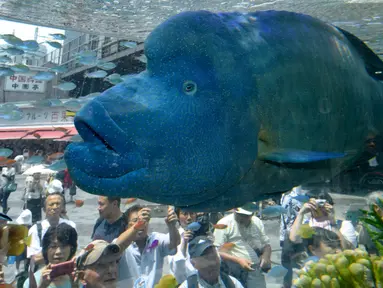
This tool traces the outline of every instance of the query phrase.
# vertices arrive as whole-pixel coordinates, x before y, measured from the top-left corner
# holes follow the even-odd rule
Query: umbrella
[[[6,157],[8,157],[12,155],[13,151],[11,149],[5,148],[0,148],[0,156],[8,158]]]
[[[67,167],[65,162],[66,161],[62,159],[60,160],[59,160],[52,164],[47,167],[47,169],[50,169],[56,171],[61,171],[66,169]]]
[[[43,175],[48,175],[54,173],[56,173],[56,171],[49,169],[44,165],[40,164],[42,165],[37,165],[30,168],[25,171],[22,175],[30,176],[36,173],[41,173]]]
[[[33,156],[29,158],[26,161],[25,159],[25,164],[40,164],[44,161],[44,157],[36,155],[34,156]]]

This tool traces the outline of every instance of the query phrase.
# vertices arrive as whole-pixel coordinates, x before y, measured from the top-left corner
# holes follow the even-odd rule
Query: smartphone
[[[61,276],[65,275],[69,275],[74,271],[75,267],[75,262],[73,261],[68,261],[61,263],[57,264],[53,264],[51,267],[52,271],[51,270],[50,276],[52,279]]]
[[[326,200],[322,199],[316,199],[315,201],[318,207],[324,207],[324,206],[326,202]]]

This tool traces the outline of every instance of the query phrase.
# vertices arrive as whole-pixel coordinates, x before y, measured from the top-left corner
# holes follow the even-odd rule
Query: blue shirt
[[[130,253],[128,257],[132,256],[135,261],[136,267],[139,274],[139,278],[135,280],[134,288],[152,288],[158,283],[162,276],[164,260],[166,256],[175,254],[177,250],[176,248],[171,250],[169,249],[170,239],[168,234],[153,232],[148,237],[144,250],[141,255],[138,245],[134,242],[130,245],[125,252],[125,254]],[[155,245],[156,241],[159,244]],[[123,261],[119,264],[122,265]],[[120,266],[120,272],[122,269]]]
[[[109,222],[104,219],[102,220],[100,219],[96,222],[92,236],[92,241],[95,240],[103,240],[108,242],[111,243],[114,239],[119,237],[121,233],[125,231],[126,226],[126,222],[124,218],[125,217],[120,217],[119,219],[114,222],[110,224]]]

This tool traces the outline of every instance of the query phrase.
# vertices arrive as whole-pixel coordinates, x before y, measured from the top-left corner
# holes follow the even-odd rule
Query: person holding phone
[[[77,249],[77,242],[78,236],[76,230],[71,226],[65,223],[62,223],[57,226],[53,226],[49,227],[42,240],[42,252],[46,266],[34,273],[34,275],[38,288],[69,288],[74,287],[72,275],[75,265],[74,261],[71,261],[75,254]],[[24,283],[24,288],[29,288],[30,279],[27,279]],[[64,262],[66,263],[63,265],[57,265]]]

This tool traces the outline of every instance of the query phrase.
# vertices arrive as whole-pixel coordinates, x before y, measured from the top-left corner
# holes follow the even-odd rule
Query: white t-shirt
[[[1,187],[3,187],[9,183],[9,177],[15,176],[16,172],[14,167],[8,168],[9,167],[5,167],[2,169],[1,178]]]
[[[244,258],[249,260],[255,263],[259,263],[259,258],[254,250],[263,248],[266,244],[270,244],[269,237],[266,235],[263,223],[258,217],[252,216],[250,225],[247,227],[238,224],[234,217],[234,213],[233,213],[219,220],[217,224],[224,224],[228,227],[224,229],[215,229],[214,233],[215,239],[214,244],[219,247],[225,243],[233,243],[236,245],[227,252],[228,253],[239,258]]]
[[[30,257],[39,253],[42,251],[42,244],[38,236],[38,231],[37,226],[35,223],[29,230],[28,236],[29,235],[31,235],[31,243],[30,247],[27,247],[27,258],[31,258]],[[46,219],[41,222],[42,229],[41,234],[41,238],[42,240],[50,225],[49,221]],[[65,223],[71,226],[76,229],[76,224],[72,221],[66,219],[60,218],[59,223],[59,224],[64,223]]]

